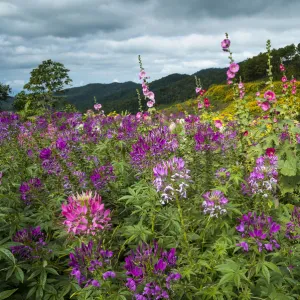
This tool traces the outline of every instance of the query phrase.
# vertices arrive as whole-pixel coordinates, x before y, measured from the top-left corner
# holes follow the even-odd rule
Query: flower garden
[[[139,300],[158,299],[269,299],[278,300],[300,299],[300,126],[296,79],[286,77],[284,62],[273,68],[280,68],[282,74],[281,93],[275,92],[270,61],[271,43],[267,42],[269,63],[268,78],[264,92],[255,91],[256,114],[249,110],[246,85],[238,77],[239,65],[234,62],[230,41],[227,35],[220,45],[225,54],[230,55],[226,81],[231,90],[233,112],[229,119],[212,110],[208,92],[203,89],[200,81],[196,79],[197,103],[193,106],[194,113],[181,112],[168,114],[155,110],[155,95],[151,91],[140,58],[142,89],[149,111],[142,112],[142,98],[139,94],[140,113],[134,114],[118,114],[106,115],[99,104],[85,114],[56,111],[27,119],[13,112],[0,112],[0,299],[36,299],[51,300],[74,299],[135,299]]]

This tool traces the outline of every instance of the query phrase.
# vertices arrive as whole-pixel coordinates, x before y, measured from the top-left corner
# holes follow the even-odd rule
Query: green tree
[[[43,62],[39,66],[31,71],[31,75],[30,79],[28,83],[24,85],[24,89],[31,92],[31,98],[34,98],[32,105],[37,108],[41,107],[46,108],[54,107],[62,97],[57,95],[63,92],[63,90],[66,85],[70,85],[72,81],[68,75],[69,70],[64,67],[64,65],[58,62],[53,62],[52,60],[48,60]]]
[[[6,101],[8,97],[10,92],[11,92],[11,89],[9,85],[5,85],[1,83],[0,84],[0,106],[1,108],[1,103],[2,101]]]

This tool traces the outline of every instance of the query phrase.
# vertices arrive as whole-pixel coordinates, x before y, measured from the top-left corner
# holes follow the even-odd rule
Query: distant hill
[[[139,89],[142,95],[141,85],[131,82],[123,83],[99,84],[90,84],[82,87],[72,88],[66,91],[65,95],[67,101],[75,105],[80,111],[84,111],[89,108],[92,108],[94,101],[94,96],[97,98],[97,102],[102,104],[106,113],[113,111],[124,111],[137,112],[138,108],[138,103],[136,89]],[[172,74],[150,83],[150,88],[155,94],[156,98],[157,108],[169,106],[175,103],[180,103],[190,99],[196,99],[194,75],[201,79],[203,88],[207,89],[214,84],[222,84],[226,83],[226,72],[227,68],[209,68],[197,72],[192,75],[180,74]],[[273,49],[272,54],[273,74],[274,80],[279,80],[281,76],[279,68],[280,58],[284,59],[287,70],[288,77],[293,76],[300,78],[300,44],[297,46],[293,45],[289,45],[283,48]],[[262,53],[239,63],[240,69],[238,75],[242,77],[243,82],[251,82],[266,79],[267,59],[266,53]],[[145,101],[143,101],[144,106],[145,108]]]
[[[128,81],[129,82],[119,83],[114,82],[109,84],[93,83],[83,86],[66,89],[63,96],[66,101],[76,106],[79,111],[84,112],[88,109],[92,109],[94,102],[94,97],[96,97],[97,103],[101,103],[106,114],[112,111],[122,112],[126,110],[133,113],[138,112],[138,101],[136,89],[138,89],[143,99],[141,84]],[[167,107],[175,103],[180,103],[190,99],[196,99],[195,88],[195,75],[201,79],[203,88],[207,89],[215,84],[226,84],[226,72],[227,68],[207,68],[199,71],[191,75],[175,73],[149,83],[149,87],[155,94],[157,109]],[[300,44],[296,45],[289,45],[283,48],[275,49],[272,50],[273,80],[280,80],[282,75],[279,69],[280,59],[282,57],[287,68],[287,75],[289,79],[293,75],[299,79],[300,77]],[[240,69],[238,76],[241,76],[243,82],[252,82],[266,80],[267,58],[266,53],[261,53],[253,57],[239,63]],[[6,103],[4,103],[2,109],[7,109],[11,108],[12,98]],[[145,109],[146,105],[145,101],[142,101]]]

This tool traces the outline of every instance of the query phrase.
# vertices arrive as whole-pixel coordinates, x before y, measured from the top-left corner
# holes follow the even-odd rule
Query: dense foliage
[[[224,51],[229,53],[230,65],[227,71],[228,83],[232,90],[232,117],[220,119],[211,108],[211,102],[200,82],[196,77],[197,102],[193,107],[194,113],[163,114],[155,109],[156,97],[140,60],[142,88],[137,105],[141,111],[136,114],[105,114],[100,103],[86,113],[51,111],[28,119],[10,112],[0,112],[0,299],[136,299],[140,300],[159,299],[288,299],[298,299],[300,292],[300,243],[300,128],[296,79],[287,79],[284,63],[280,64],[282,87],[281,92],[274,92],[270,44],[267,44],[268,81],[264,92],[256,91],[256,103],[259,109],[256,116],[250,113],[245,97],[247,90],[243,82],[236,80],[240,67],[234,62],[228,37],[221,44]],[[145,113],[140,104],[150,107]]]

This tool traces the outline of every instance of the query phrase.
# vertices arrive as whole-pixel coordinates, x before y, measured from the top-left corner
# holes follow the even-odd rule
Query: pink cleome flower
[[[106,229],[110,227],[110,222],[111,218],[109,217],[110,213],[109,209],[105,210],[104,204],[102,202],[101,196],[96,194],[93,196],[92,192],[87,192],[80,195],[71,195],[68,199],[68,204],[62,204],[62,215],[67,219],[62,223],[68,227],[68,232],[73,232],[75,235],[80,234],[94,235],[100,230]]]

